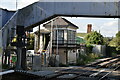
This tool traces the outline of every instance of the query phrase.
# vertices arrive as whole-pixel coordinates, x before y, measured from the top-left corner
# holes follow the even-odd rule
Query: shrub
[[[87,53],[92,53],[93,46],[89,44],[87,45],[86,46],[87,51],[86,49]]]
[[[98,54],[92,53],[87,53],[86,55],[84,54],[80,54],[79,58],[80,57],[81,58],[77,59],[77,65],[84,65],[90,63],[88,62],[92,62],[96,60],[97,59],[101,58],[102,57]]]

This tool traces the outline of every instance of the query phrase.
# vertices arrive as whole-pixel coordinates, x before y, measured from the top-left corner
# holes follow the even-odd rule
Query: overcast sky
[[[19,9],[31,4],[37,1],[40,1],[38,0],[0,0],[0,7],[5,8],[11,10],[16,10],[16,6],[18,10]]]
[[[78,28],[77,32],[86,33],[87,27],[86,28],[87,24],[92,24],[92,30],[94,30],[99,31],[100,29],[101,34],[104,36],[110,37],[115,36],[116,32],[117,34],[118,28],[118,20],[117,18],[113,19],[115,18],[79,18],[81,17],[75,18],[75,17],[73,18],[69,17],[65,17],[65,18],[73,23],[79,27],[79,30]],[[0,7],[5,9],[12,10],[16,10],[16,6],[17,8],[18,9],[19,9],[33,3],[37,1],[40,1],[38,0],[4,0],[0,0]],[[16,2],[16,1],[17,1],[17,5]]]
[[[76,31],[78,32],[85,33],[87,32],[87,24],[92,24],[92,30],[97,31],[99,32],[100,30],[100,33],[104,36],[109,36],[110,37],[115,36],[115,35],[118,31],[118,19],[116,18],[87,18],[83,17],[85,18],[81,17],[82,18],[78,17],[78,18],[73,17],[75,18],[67,17],[68,18],[64,17],[67,19],[78,26],[80,28]]]

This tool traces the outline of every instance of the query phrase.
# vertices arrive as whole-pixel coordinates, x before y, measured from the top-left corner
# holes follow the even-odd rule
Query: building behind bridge
[[[38,36],[39,32],[40,31],[35,32],[35,51],[40,51],[38,52],[42,53],[42,51],[46,50],[46,56],[48,53],[48,56],[59,56],[59,60],[58,58],[59,63],[64,64],[76,63],[77,51],[77,50],[80,46],[77,41],[76,38],[76,31],[78,28],[78,27],[64,18],[60,17],[55,18],[54,20],[47,23],[42,26],[46,28],[45,29],[41,29],[40,32],[40,37]],[[39,45],[38,47],[38,40],[40,40]],[[52,33],[52,40],[51,39],[51,31]],[[50,49],[52,49],[52,53],[51,51]],[[52,44],[50,43],[52,42]],[[52,47],[50,46],[52,45]],[[39,38],[41,39],[38,39]]]

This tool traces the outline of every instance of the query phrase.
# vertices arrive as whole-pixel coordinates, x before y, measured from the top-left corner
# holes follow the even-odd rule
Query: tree
[[[27,50],[34,50],[34,34],[32,33],[31,32],[27,41],[28,45],[27,43]],[[11,40],[13,41],[11,42],[17,42],[17,36]]]
[[[103,38],[104,38],[101,34],[96,31],[93,31],[89,33],[85,36],[85,39],[88,45],[89,44],[104,44],[104,42]]]
[[[116,35],[117,38],[120,37],[120,31],[118,31],[118,33]]]
[[[105,37],[104,38],[104,43],[105,45],[109,45],[109,44],[112,39],[113,38]]]
[[[27,46],[27,50],[34,50],[34,34],[30,34],[29,40],[27,41],[28,45]]]
[[[120,30],[116,35],[116,37],[112,39],[112,42],[111,40],[109,45],[113,47],[116,47],[117,52],[119,49],[120,51]]]

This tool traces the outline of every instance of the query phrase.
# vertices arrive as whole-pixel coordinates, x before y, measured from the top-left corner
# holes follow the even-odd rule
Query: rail
[[[80,41],[78,40],[58,40],[58,44],[80,44]],[[53,42],[53,44],[57,44],[57,40],[53,40],[52,44]]]
[[[16,72],[13,70],[7,70],[9,71],[0,72],[0,76],[10,73]]]
[[[82,79],[87,80],[91,79],[92,80],[106,80],[108,78],[114,78],[107,75],[109,75],[113,72],[117,70],[120,66],[120,62],[119,62],[120,60],[120,56],[118,57],[117,58],[117,59],[114,59],[117,57],[111,58],[111,59],[107,61],[105,59],[105,62],[111,62],[112,60],[116,60],[114,61],[112,61],[115,63],[111,63],[111,65],[106,67],[107,68],[101,68],[102,66],[102,64],[100,68],[100,66],[92,67],[85,67],[87,66],[81,67],[79,67],[75,68],[77,67],[71,68],[71,67],[67,69],[56,72],[52,72],[52,73],[48,75],[47,73],[42,73],[46,75],[43,76],[34,74],[34,71],[33,73],[28,71],[27,72],[21,71],[16,71],[14,72],[19,72],[21,75],[22,73],[26,75],[26,76],[30,76],[31,77],[26,80],[28,80],[32,77],[35,77],[36,75],[36,79],[32,79],[35,80],[39,80],[37,79],[44,80],[64,80],[62,79],[67,80],[80,80]],[[118,58],[119,58],[119,60],[117,60]],[[116,61],[118,62],[114,62]]]
[[[84,76],[86,77],[89,77],[91,80],[92,78],[97,78],[97,80],[99,80],[99,79],[101,80],[110,74],[109,74],[112,73],[114,70],[118,69],[119,66],[115,67],[116,65],[119,65],[116,61],[118,61],[119,62],[117,59],[115,59],[116,57],[104,61],[109,62],[110,61],[110,62],[115,59],[116,61],[112,61],[116,63],[111,63],[111,64],[114,64],[112,66],[109,66],[109,67],[107,66],[108,68],[107,69],[100,69],[102,67],[102,65],[101,66],[96,66],[96,67],[90,69],[85,71],[83,70],[83,72],[81,73],[81,70],[80,73],[75,73],[74,71],[76,71],[71,69],[65,70],[65,72],[63,71],[61,72],[59,72],[54,76],[53,77],[47,78],[45,80],[57,80],[57,77],[60,77],[61,76],[69,74],[68,75],[71,74],[72,75],[74,74],[74,75],[77,75],[71,78],[70,77],[66,79],[73,80],[77,79]],[[115,68],[113,69],[113,71],[108,72],[104,75],[104,77],[100,77],[100,76],[99,77],[98,76],[100,74],[106,71],[108,71],[109,69]],[[94,72],[95,69],[100,69],[100,70]],[[83,67],[83,68],[86,68],[86,67]],[[106,64],[106,65],[108,65]],[[117,64],[115,65],[115,64]],[[118,57],[117,57],[118,58]],[[110,64],[110,63],[109,63]],[[88,67],[89,68],[89,67]],[[68,71],[68,72],[67,72]],[[62,79],[61,80],[62,80]]]

